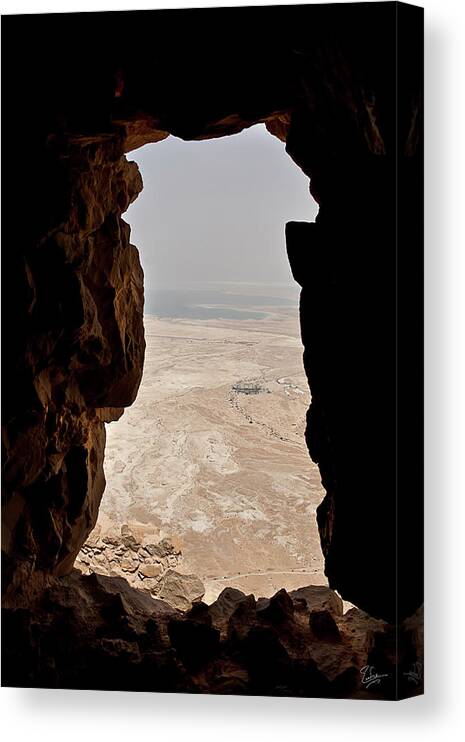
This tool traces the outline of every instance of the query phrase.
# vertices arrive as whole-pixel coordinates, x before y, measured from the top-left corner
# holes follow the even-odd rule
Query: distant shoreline
[[[242,320],[248,319],[259,320],[272,316],[273,312],[280,308],[298,308],[297,296],[282,296],[272,295],[272,290],[265,293],[238,293],[236,284],[230,284],[236,287],[236,291],[222,291],[210,288],[197,289],[193,288],[171,288],[150,289],[146,290],[146,303],[145,314],[163,319],[192,319],[205,320],[209,319]],[[261,290],[270,289],[269,285],[261,284]]]

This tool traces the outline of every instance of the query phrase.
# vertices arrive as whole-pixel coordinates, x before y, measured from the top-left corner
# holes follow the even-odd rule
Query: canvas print
[[[422,346],[423,10],[401,2],[21,15],[3,16],[2,481],[2,684],[23,687],[398,700],[423,693]]]

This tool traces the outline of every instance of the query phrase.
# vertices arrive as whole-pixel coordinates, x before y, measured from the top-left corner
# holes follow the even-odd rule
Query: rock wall
[[[288,593],[283,589],[270,599],[258,599],[227,587],[210,607],[197,601],[186,614],[130,586],[124,579],[93,574],[85,577],[75,570],[68,577],[50,580],[46,590],[24,608],[4,611],[2,629],[9,637],[3,652],[2,683],[6,685],[33,687],[283,696],[394,699],[421,693],[423,660],[421,651],[422,617],[420,612],[399,630],[356,609],[343,613],[342,601],[333,591],[321,586],[304,588]]]
[[[395,622],[421,604],[421,478],[417,446],[422,392],[418,354],[421,347],[420,290],[421,270],[421,36],[415,9],[388,3],[355,6],[314,6],[10,17],[4,19],[5,170],[8,186],[5,207],[4,266],[3,547],[6,604],[14,606],[53,575],[66,575],[95,523],[103,490],[104,421],[115,420],[136,396],[143,365],[143,275],[122,214],[143,186],[139,173],[123,153],[171,133],[190,140],[231,134],[260,121],[285,142],[289,154],[308,176],[321,209],[315,225],[287,225],[288,250],[294,275],[303,288],[300,309],[306,368],[313,396],[306,435],[312,457],[318,462],[327,494],[318,517],[330,586],[373,615]],[[396,60],[402,68],[402,85],[396,98]],[[401,362],[405,372],[399,384],[397,372]]]
[[[66,204],[65,218],[52,222],[33,246],[22,243],[20,222],[15,222],[7,249],[10,302],[6,346],[8,354],[4,384],[4,495],[2,547],[6,556],[3,575],[13,587],[36,573],[64,574],[70,570],[81,545],[95,524],[104,487],[103,462],[105,442],[104,421],[116,420],[135,398],[142,373],[144,353],[143,316],[143,276],[136,248],[129,243],[129,228],[119,217],[143,187],[137,167],[121,156],[121,142],[112,141],[75,145],[71,142],[49,144],[60,165],[60,184]]]

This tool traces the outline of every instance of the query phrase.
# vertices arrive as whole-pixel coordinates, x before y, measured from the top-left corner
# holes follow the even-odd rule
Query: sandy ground
[[[164,537],[177,538],[183,547],[179,571],[198,574],[206,586],[205,602],[212,602],[226,585],[260,596],[270,596],[280,588],[292,589],[309,584],[326,584],[314,511],[324,495],[317,467],[310,461],[303,437],[309,394],[302,363],[302,350],[296,309],[273,309],[266,320],[160,320],[150,316],[145,319],[147,347],[144,375],[137,400],[118,422],[107,425],[106,486],[99,519],[104,528],[133,524]],[[242,381],[254,381],[262,387],[260,394],[248,395],[232,390],[232,385]]]

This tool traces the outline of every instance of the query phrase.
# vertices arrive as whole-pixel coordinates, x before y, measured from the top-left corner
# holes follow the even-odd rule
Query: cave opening
[[[184,141],[172,136],[129,153],[128,159],[137,162],[145,187],[124,216],[131,228],[131,243],[138,247],[144,274],[146,352],[143,377],[137,398],[118,421],[107,424],[105,467],[106,487],[95,528],[77,558],[76,566],[83,571],[124,577],[131,585],[186,609],[199,598],[210,604],[226,586],[260,597],[270,597],[283,587],[289,591],[310,584],[327,585],[315,513],[324,495],[317,466],[310,460],[304,437],[306,414],[310,399],[303,363],[298,314],[299,288],[291,274],[285,248],[284,226],[288,219],[313,221],[319,208],[309,192],[309,180],[285,153],[284,145],[260,123],[235,135],[201,141]]]
[[[414,8],[393,2],[111,13],[49,14],[4,17],[6,180],[4,291],[4,347],[2,548],[4,661],[1,680],[8,685],[51,687],[316,696],[368,697],[359,670],[373,665],[390,679],[386,687],[372,686],[380,698],[408,696],[412,662],[422,658],[422,523],[421,441],[422,91],[422,29]],[[326,495],[316,513],[329,585],[303,588],[298,598],[282,590],[264,603],[239,591],[182,614],[114,576],[81,574],[72,565],[96,523],[101,500],[110,503],[104,482],[105,423],[126,424],[140,384],[144,363],[143,282],[138,250],[130,242],[129,227],[122,217],[142,189],[140,174],[124,155],[154,141],[163,150],[168,133],[210,148],[203,140],[235,134],[263,121],[309,179],[320,206],[317,221],[287,223],[286,244],[294,276],[301,287],[300,313],[305,372],[312,395],[306,444],[321,473]],[[140,552],[136,533],[114,529],[94,552],[101,561],[113,537],[132,570],[134,554]],[[248,406],[267,398],[231,389]],[[205,415],[214,415],[213,394],[205,394]],[[345,613],[336,591],[356,607]],[[240,374],[227,384],[255,384]],[[315,516],[301,519],[311,529]]]

